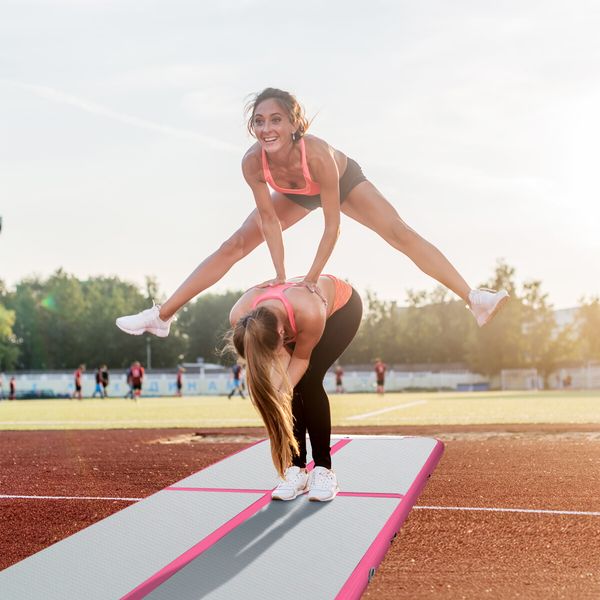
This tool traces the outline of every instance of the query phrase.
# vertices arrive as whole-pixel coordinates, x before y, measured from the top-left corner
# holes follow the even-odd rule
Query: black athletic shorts
[[[350,192],[355,186],[362,182],[367,180],[359,164],[348,156],[346,169],[339,181],[340,197],[340,203],[343,203]],[[310,210],[313,210],[322,206],[320,194],[311,196],[307,195],[286,193],[285,196],[294,202]]]

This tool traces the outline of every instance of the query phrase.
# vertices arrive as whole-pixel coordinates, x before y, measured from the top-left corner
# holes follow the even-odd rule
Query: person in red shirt
[[[143,379],[145,375],[145,371],[143,367],[139,361],[135,361],[132,365],[130,371],[131,381],[131,385],[134,399],[137,401],[141,395],[142,388],[143,384]]]
[[[9,400],[15,400],[16,398],[16,380],[14,376],[12,376],[9,382]]]
[[[384,393],[386,365],[378,358],[375,363],[374,368],[376,376],[376,385],[377,393],[383,395]]]
[[[85,365],[80,365],[74,373],[74,379],[75,391],[72,398],[76,398],[81,401],[82,399],[82,377],[85,370]]]

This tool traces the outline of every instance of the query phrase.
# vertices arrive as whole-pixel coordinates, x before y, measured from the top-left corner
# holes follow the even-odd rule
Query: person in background
[[[109,384],[109,380],[110,378],[108,369],[107,365],[102,365],[100,372],[101,372],[101,381],[103,393],[103,397],[106,398],[108,397],[107,390],[107,388]]]
[[[128,387],[128,391],[125,395],[124,397],[125,399],[129,398],[134,399],[134,394],[133,389],[131,372],[132,370],[132,366],[131,366],[127,369],[126,374],[126,382]]]
[[[177,397],[182,397],[183,378],[183,374],[185,371],[184,367],[179,367],[177,371],[176,381],[177,391],[176,393]]]
[[[336,389],[336,393],[344,393],[343,382],[344,369],[338,364],[335,369],[334,374],[335,372]]]
[[[133,398],[137,401],[141,395],[143,384],[143,380],[145,375],[145,371],[143,367],[139,361],[135,361],[131,367],[131,386],[132,390]]]
[[[82,377],[85,370],[85,365],[83,364],[78,367],[74,373],[74,382],[75,390],[72,398],[76,398],[81,401],[82,399]]]
[[[243,385],[242,381],[243,373],[243,369],[242,365],[239,360],[232,367],[232,373],[233,387],[228,397],[230,400],[237,391],[241,397],[245,398],[243,391]]]
[[[9,400],[15,400],[16,398],[16,379],[14,375],[10,377],[9,386]]]
[[[376,376],[376,389],[377,393],[383,395],[384,393],[386,366],[378,357],[375,362],[374,369]]]
[[[103,392],[102,383],[101,367],[98,367],[98,368],[95,374],[95,388],[91,398],[95,398],[98,393],[102,399],[104,397]]]

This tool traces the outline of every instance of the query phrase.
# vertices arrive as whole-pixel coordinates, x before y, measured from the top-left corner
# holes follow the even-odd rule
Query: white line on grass
[[[488,512],[517,513],[532,514],[588,516],[600,517],[600,511],[578,511],[539,509],[509,508],[481,507],[434,506],[417,505],[412,509],[425,510],[464,511],[473,512],[479,511]],[[0,499],[27,499],[50,500],[81,500],[104,501],[116,501],[135,502],[145,499],[143,498],[98,497],[66,496],[48,496],[26,495],[16,495],[0,494]]]
[[[199,418],[194,420],[176,419],[152,420],[137,419],[119,420],[100,420],[80,421],[76,420],[62,421],[0,421],[0,426],[26,426],[30,425],[41,426],[90,425],[112,425],[135,424],[153,424],[157,425],[166,424],[175,424],[179,423],[194,426],[200,426],[208,422],[213,423],[230,422],[234,423],[241,422],[255,423],[260,421],[258,418]]]
[[[357,420],[393,411],[408,408],[413,406],[422,405],[428,402],[424,400],[406,403],[389,407],[375,411],[352,416],[345,419],[346,420]]]

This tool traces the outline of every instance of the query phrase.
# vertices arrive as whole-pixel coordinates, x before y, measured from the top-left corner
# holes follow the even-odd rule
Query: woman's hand
[[[312,293],[316,294],[322,301],[327,308],[328,303],[321,290],[318,286],[316,282],[305,279],[301,281],[294,284],[294,286],[304,287]]]
[[[279,285],[286,283],[286,279],[284,275],[283,277],[276,277],[272,279],[255,286],[257,288],[264,288],[271,287]]]

